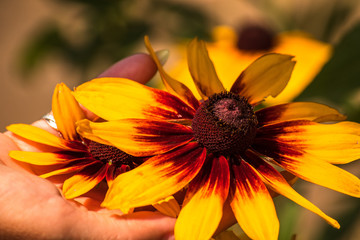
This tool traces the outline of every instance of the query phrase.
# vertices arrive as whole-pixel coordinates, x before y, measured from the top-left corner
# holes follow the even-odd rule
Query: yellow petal
[[[125,118],[147,118],[149,117],[157,119],[179,119],[183,118],[192,119],[195,113],[194,109],[175,96],[167,92],[147,87],[134,81],[128,79],[116,78],[99,78],[83,84],[78,87],[73,94],[77,100],[88,109],[100,117],[109,120],[115,120]]]
[[[112,209],[119,209],[124,212],[131,208],[149,205],[153,204],[167,197],[172,195],[186,186],[197,174],[202,166],[205,159],[206,151],[202,149],[195,143],[190,143],[186,145],[166,154],[158,155],[148,160],[138,167],[128,172],[121,174],[114,180],[109,189],[102,206]]]
[[[307,153],[317,158],[330,163],[339,164],[344,164],[359,159],[360,155],[360,124],[352,122],[342,122],[334,124],[321,124],[308,121],[288,121],[286,122],[278,123],[271,125],[264,126],[258,130],[257,136],[255,141],[259,142],[263,141],[262,145],[268,142],[272,145],[279,143],[288,148],[293,148]]]
[[[180,207],[177,201],[176,200],[173,196],[170,196],[154,204],[153,203],[153,207],[157,209],[160,212],[165,215],[175,218],[179,215],[180,209]]]
[[[37,152],[15,151],[10,151],[9,156],[19,161],[25,162],[36,165],[47,165],[62,164],[77,160],[80,160],[74,156],[63,153],[55,153]]]
[[[321,151],[325,154],[329,151],[332,152],[336,152],[326,149],[326,148],[332,144],[336,146],[334,142],[338,141],[338,136],[335,135],[331,136],[335,139],[328,139],[326,135],[321,131],[325,128],[331,133],[334,129],[348,125],[347,122],[339,124],[316,124],[319,125],[324,125],[312,130],[312,139],[307,140],[325,149],[323,151],[319,148],[317,156],[309,153],[301,149],[301,142],[298,144],[296,143],[297,139],[301,139],[302,135],[306,136],[307,133],[296,132],[296,131],[291,134],[288,133],[287,139],[280,140],[274,136],[274,131],[268,136],[272,135],[274,139],[256,139],[252,147],[257,151],[272,158],[282,167],[286,170],[303,179],[328,188],[356,197],[360,197],[360,180],[356,177],[340,168],[337,167],[318,157]],[[341,144],[350,151],[343,151],[343,154],[348,156],[343,157],[342,161],[353,154],[352,148],[348,148],[347,144]],[[350,133],[341,140],[347,141],[347,138],[353,138]],[[324,136],[322,141],[326,143],[323,146],[321,142],[321,137],[316,135]],[[292,126],[282,127],[283,130],[291,127]],[[344,128],[344,131],[349,130],[348,128]],[[296,129],[294,125],[292,129]],[[258,135],[261,135],[260,130]]]
[[[271,96],[276,97],[286,86],[290,78],[292,72],[296,62],[292,60],[293,56],[287,55],[270,53],[262,56],[256,60],[251,64],[242,72],[233,85],[230,91],[241,95],[247,98],[250,104],[255,105],[261,102],[265,97]]]
[[[197,109],[199,105],[199,102],[194,96],[190,89],[185,85],[169,76],[165,71],[162,66],[159,60],[150,43],[148,36],[145,36],[145,43],[146,47],[157,66],[162,79],[165,86],[169,92],[178,96],[179,97],[195,109]]]
[[[332,45],[317,40],[305,33],[297,31],[291,32],[283,32],[277,36],[277,44],[273,50],[273,52],[279,53],[290,54],[296,56],[296,60],[297,62],[290,80],[285,89],[276,98],[268,97],[264,103],[266,105],[271,105],[289,102],[299,95],[312,81],[321,70],[324,65],[330,58],[332,54]]]
[[[304,155],[296,157],[294,156],[287,156],[281,157],[276,160],[282,167],[303,179],[310,182],[323,186],[348,195],[356,197],[360,197],[360,182],[359,178],[348,172],[340,168],[326,162],[318,159],[311,155],[305,153]]]
[[[207,44],[207,48],[209,52],[210,57],[215,65],[216,71],[224,87],[229,89],[241,72],[252,62],[264,54],[269,52],[285,54],[296,56],[297,63],[289,82],[283,91],[276,98],[268,97],[263,104],[271,105],[289,102],[304,90],[311,82],[331,56],[332,48],[330,44],[320,42],[304,33],[297,31],[279,33],[276,37],[275,46],[267,51],[259,51],[251,52],[238,49],[237,45],[237,34],[234,29],[228,26],[220,26],[213,29],[213,41]],[[180,81],[188,86],[193,92],[197,98],[201,98],[196,94],[196,88],[188,71],[187,64],[185,56],[181,56],[180,61],[177,61],[174,67],[170,69],[170,73]]]
[[[277,218],[275,208],[272,199],[267,190],[267,189],[262,181],[255,171],[253,170],[249,164],[242,160],[240,165],[233,165],[233,169],[236,188],[234,194],[233,199],[230,204],[236,218],[241,227],[250,238],[256,240],[277,240],[279,231],[279,222]]]
[[[226,159],[222,156],[219,158],[206,159],[210,166],[205,166],[195,179],[190,183],[183,206],[175,226],[175,238],[179,240],[183,239],[184,240],[210,239],[215,232],[223,215],[223,206],[228,194],[230,182],[230,176],[229,167]],[[210,174],[208,171],[211,169]]]
[[[78,123],[78,131],[80,135],[91,140],[96,140],[93,138],[100,138],[105,140],[125,152],[133,156],[150,156],[169,151],[188,142],[193,138],[191,128],[179,124],[162,121],[154,121],[142,119],[122,119],[122,120],[98,123],[95,123],[88,120],[83,120]]]
[[[57,124],[57,130],[60,131],[64,139],[69,140],[76,140],[77,136],[75,123],[80,120],[85,118],[84,114],[78,103],[73,96],[70,89],[63,83],[56,85],[52,99],[52,110],[56,124]]]
[[[7,126],[7,130],[11,131],[11,132],[24,138],[32,141],[50,146],[58,148],[65,149],[73,150],[66,142],[65,140],[58,137],[48,132],[47,131],[31,125],[23,124],[14,124]]]
[[[86,167],[91,165],[95,163],[93,161],[89,161],[85,160],[79,163],[67,165],[53,171],[40,175],[40,177],[45,178],[51,177],[52,176],[65,174],[77,172],[85,168]]]
[[[291,187],[283,176],[270,165],[265,162],[259,157],[251,151],[247,151],[247,156],[250,160],[248,161],[254,169],[254,171],[259,173],[263,180],[272,190],[277,192],[282,195],[292,200],[298,204],[317,214],[321,217],[325,219],[329,224],[336,228],[341,228],[338,222],[321,211],[321,210],[299,194]]]
[[[216,93],[221,93],[219,92],[226,91],[222,84],[218,77],[213,64],[209,57],[206,47],[205,42],[201,40],[195,38],[189,43],[187,52],[188,56],[188,64],[190,73],[193,79],[199,93],[202,98],[205,99]]]
[[[87,170],[86,168],[77,174],[71,177],[64,182],[63,187],[63,193],[65,198],[70,199],[77,197],[89,191],[93,188],[105,178],[106,172],[108,168],[108,165],[102,164],[98,163],[100,164],[94,164],[90,166],[89,166]]]
[[[310,102],[295,102],[293,103],[288,103],[265,108],[262,109],[256,112],[256,116],[260,126],[269,124],[273,124],[279,122],[291,120],[309,120],[317,122],[337,121],[341,121],[346,119],[346,117],[337,111],[337,110],[322,104]]]

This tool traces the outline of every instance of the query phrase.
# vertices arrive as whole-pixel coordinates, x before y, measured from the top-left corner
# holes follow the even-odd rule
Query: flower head
[[[303,179],[355,197],[360,197],[360,180],[351,174],[331,164],[342,164],[358,159],[360,155],[360,125],[352,122],[324,123],[344,120],[344,116],[332,108],[316,103],[304,102],[283,104],[254,111],[254,107],[268,96],[276,96],[285,88],[295,64],[292,56],[277,54],[268,54],[260,57],[241,73],[230,89],[226,90],[218,78],[214,67],[208,55],[204,42],[196,39],[189,44],[188,53],[189,70],[202,100],[198,101],[189,89],[183,84],[171,77],[165,72],[146,38],[146,44],[157,66],[168,92],[154,89],[123,79],[106,78],[94,80],[79,87],[74,93],[77,100],[93,112],[109,121],[101,124],[82,119],[78,124],[80,133],[90,139],[98,137],[110,142],[125,152],[138,157],[153,156],[137,168],[118,176],[110,187],[102,206],[112,209],[118,208],[125,212],[129,209],[152,204],[186,187],[187,191],[184,202],[175,226],[175,239],[208,239],[214,234],[222,217],[224,202],[229,202],[236,219],[246,234],[252,239],[272,240],[278,238],[279,224],[269,189],[281,194],[322,217],[332,226],[339,228],[337,221],[328,216],[294,190],[279,171],[274,168],[275,165]]]
[[[84,138],[76,132],[76,122],[86,118],[84,113],[73,96],[71,90],[64,84],[58,84],[55,89],[53,97],[52,108],[53,113],[58,132],[58,137],[52,134],[35,126],[23,124],[14,124],[7,127],[7,129],[15,134],[40,145],[40,150],[47,149],[40,152],[14,151],[10,152],[10,156],[16,160],[29,163],[35,165],[51,167],[51,170],[40,176],[46,178],[51,176],[65,174],[72,174],[72,176],[65,180],[63,186],[63,193],[66,198],[73,198],[81,195],[87,192],[93,188],[104,179],[110,184],[116,176],[125,171],[132,169],[142,163],[141,159],[132,156],[122,151],[105,141],[98,142]]]

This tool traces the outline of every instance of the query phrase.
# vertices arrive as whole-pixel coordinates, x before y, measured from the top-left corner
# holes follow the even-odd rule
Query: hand
[[[168,217],[156,212],[147,212],[143,211],[121,216],[111,211],[99,207],[101,199],[81,197],[74,201],[64,199],[54,184],[47,180],[38,177],[30,173],[33,169],[28,165],[15,162],[7,155],[10,150],[32,150],[37,147],[7,132],[0,135],[0,235],[0,239],[131,239],[167,239],[172,238],[174,225],[176,219]],[[147,82],[156,72],[156,67],[149,56],[144,54],[138,54],[120,61],[100,75],[100,77],[123,77],[132,79],[141,83]],[[34,123],[34,125],[55,133],[43,119]]]

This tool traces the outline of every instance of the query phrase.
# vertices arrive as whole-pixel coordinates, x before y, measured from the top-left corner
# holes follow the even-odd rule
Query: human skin
[[[173,239],[173,232],[176,219],[161,214],[153,211],[141,211],[125,215],[118,211],[109,210],[99,207],[104,195],[100,188],[74,200],[67,200],[63,198],[58,188],[61,177],[53,177],[49,180],[41,178],[33,174],[37,167],[15,161],[8,156],[9,151],[15,150],[34,151],[40,151],[44,149],[9,132],[0,133],[0,235],[0,239],[35,239],[39,240],[52,239],[115,239]],[[120,61],[102,73],[98,77],[117,77],[128,78],[141,83],[146,83],[156,73],[157,69],[152,59],[147,54],[137,54]],[[224,216],[219,226],[218,233],[227,228],[236,222],[229,205],[227,203],[224,207]],[[42,119],[32,124],[57,135],[57,131],[53,129]],[[85,115],[90,119],[95,116],[84,108]]]

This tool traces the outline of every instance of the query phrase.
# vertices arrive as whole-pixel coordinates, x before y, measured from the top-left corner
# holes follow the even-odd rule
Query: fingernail
[[[160,50],[155,52],[155,53],[159,60],[161,65],[164,65],[168,59],[169,55],[169,50],[165,49],[164,50]]]

